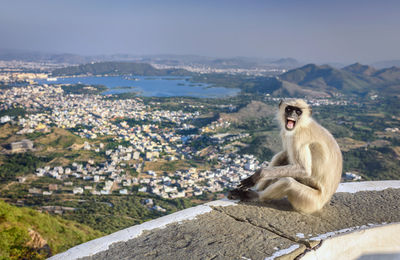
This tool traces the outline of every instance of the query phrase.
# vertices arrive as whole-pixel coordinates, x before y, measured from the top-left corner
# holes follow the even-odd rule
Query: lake
[[[101,94],[105,95],[110,94],[116,94],[132,92],[138,93],[139,96],[156,97],[169,97],[182,96],[202,98],[219,98],[233,96],[241,91],[238,89],[219,87],[211,87],[207,84],[199,83],[194,83],[187,81],[191,78],[186,77],[158,76],[118,76],[96,77],[92,77],[79,77],[57,78],[57,81],[37,80],[38,84],[76,84],[78,83],[90,85],[103,85],[109,88],[109,89]]]

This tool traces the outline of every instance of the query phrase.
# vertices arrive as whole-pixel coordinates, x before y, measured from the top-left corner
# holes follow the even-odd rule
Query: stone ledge
[[[331,202],[321,212],[311,215],[305,215],[292,211],[289,203],[285,200],[272,203],[259,204],[255,203],[241,203],[225,200],[216,201],[181,211],[116,232],[107,236],[84,243],[52,257],[49,259],[75,259],[79,258],[96,259],[176,259],[189,257],[193,259],[204,258],[222,259],[231,258],[255,259],[292,258],[306,251],[319,246],[322,240],[344,233],[390,223],[400,222],[400,211],[399,207],[400,193],[400,181],[385,181],[381,182],[370,182],[348,183],[341,184]]]

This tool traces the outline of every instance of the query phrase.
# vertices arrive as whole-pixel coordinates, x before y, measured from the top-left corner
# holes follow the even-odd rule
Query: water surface
[[[148,76],[117,76],[97,77],[94,76],[90,77],[79,77],[57,78],[57,81],[37,80],[38,84],[76,84],[78,83],[90,85],[103,85],[109,88],[109,89],[101,94],[116,94],[134,92],[141,96],[154,97],[168,97],[183,96],[203,98],[219,98],[233,96],[237,94],[240,90],[238,89],[219,87],[210,87],[210,85],[201,83],[194,83],[187,81],[191,78],[186,77]]]

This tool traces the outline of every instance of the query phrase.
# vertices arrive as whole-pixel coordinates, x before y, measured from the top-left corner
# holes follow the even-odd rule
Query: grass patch
[[[178,170],[186,170],[192,167],[197,169],[197,171],[205,170],[209,170],[211,166],[206,162],[202,161],[188,160],[179,160],[173,161],[157,160],[159,161],[150,162],[146,162],[144,167],[144,171],[149,171],[149,170],[157,172],[164,172],[173,173]]]
[[[0,259],[43,259],[49,256],[49,250],[42,251],[34,248],[36,245],[32,244],[32,237],[34,233],[41,242],[42,247],[45,243],[49,246],[51,253],[56,254],[76,245],[101,236],[104,234],[99,231],[97,231],[87,226],[68,220],[63,219],[60,217],[38,212],[38,211],[28,208],[19,208],[0,201]]]

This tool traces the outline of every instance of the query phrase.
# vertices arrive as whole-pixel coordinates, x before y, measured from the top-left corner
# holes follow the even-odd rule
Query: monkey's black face
[[[297,107],[293,106],[287,106],[285,109],[285,118],[286,122],[285,126],[286,130],[290,131],[295,129],[296,123],[299,121],[302,114],[303,113],[301,109]]]

